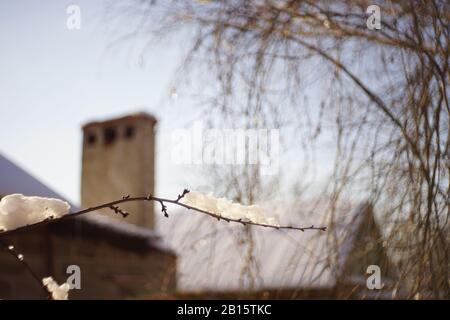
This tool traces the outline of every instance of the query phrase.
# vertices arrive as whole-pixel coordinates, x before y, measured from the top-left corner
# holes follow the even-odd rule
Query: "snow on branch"
[[[235,203],[225,198],[216,198],[211,194],[207,195],[197,192],[191,192],[185,189],[185,191],[182,196],[177,199],[174,203],[189,209],[208,215],[217,219],[232,222],[239,223],[243,225],[251,225],[279,229],[287,229],[298,230],[303,232],[306,230],[317,230],[326,231],[326,227],[304,226],[280,225],[275,217],[266,217],[262,209],[258,205],[245,206],[238,203]],[[178,201],[182,198],[185,198],[180,202]]]
[[[199,192],[194,192],[184,189],[182,193],[178,195],[176,199],[168,199],[156,197],[151,195],[140,197],[131,197],[127,195],[118,200],[103,204],[69,214],[70,206],[67,202],[57,199],[32,196],[28,197],[21,194],[14,194],[6,196],[0,200],[0,237],[23,230],[60,220],[107,208],[125,218],[130,214],[120,208],[118,204],[134,201],[154,201],[160,203],[164,216],[168,217],[167,204],[177,205],[209,216],[221,220],[248,225],[252,225],[280,229],[291,229],[303,231],[308,230],[317,230],[326,231],[326,227],[317,227],[313,225],[308,227],[292,226],[281,226],[276,218],[266,216],[261,208],[255,205],[245,206],[224,198],[217,198],[210,194],[206,195]],[[40,278],[25,260],[23,254],[17,252],[13,245],[8,245],[0,240],[0,245],[20,262],[39,284],[52,300],[68,299],[69,285],[66,283],[60,285],[51,277]]]
[[[70,212],[70,206],[67,202],[57,199],[40,197],[34,196],[28,197],[21,194],[12,194],[1,199],[0,204],[0,231],[14,230],[21,227],[38,223],[46,220],[60,218]]]
[[[58,285],[58,283],[51,277],[47,277],[42,279],[42,283],[44,286],[49,292],[51,294],[51,298],[54,300],[67,300],[70,287],[68,283],[63,283],[62,285]]]
[[[223,219],[235,220],[246,223],[250,222],[263,225],[272,226],[276,228],[280,227],[280,225],[277,218],[273,217],[266,217],[262,208],[256,205],[245,206],[225,198],[217,198],[211,193],[206,195],[196,191],[192,191],[185,195],[182,201],[184,204],[213,213],[219,216]]]
[[[262,209],[257,205],[245,206],[224,198],[217,198],[210,194],[206,195],[198,192],[194,192],[184,189],[182,193],[178,195],[176,199],[169,199],[151,196],[131,197],[127,195],[118,200],[81,210],[73,213],[69,213],[70,206],[68,203],[58,199],[35,197],[27,197],[17,194],[6,196],[0,202],[0,236],[13,233],[17,231],[43,225],[61,219],[65,219],[106,208],[113,210],[116,214],[120,214],[124,219],[130,214],[120,209],[119,204],[127,202],[138,201],[152,201],[159,202],[164,216],[168,217],[167,208],[167,204],[177,205],[209,216],[224,221],[257,226],[279,229],[289,229],[302,231],[309,230],[317,230],[326,231],[326,227],[304,226],[280,225],[276,219],[272,217],[266,217]]]

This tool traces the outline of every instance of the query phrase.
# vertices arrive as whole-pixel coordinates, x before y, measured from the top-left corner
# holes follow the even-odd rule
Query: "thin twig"
[[[12,256],[20,263],[24,266],[24,267],[32,276],[38,284],[44,291],[46,295],[49,299],[51,298],[51,294],[48,290],[46,286],[44,286],[42,282],[42,278],[38,276],[35,272],[27,262],[24,257],[23,254],[19,253],[16,251],[14,246],[12,245],[8,245],[2,241],[0,239],[0,244],[4,249],[6,251]]]
[[[326,231],[326,227],[317,227],[313,225],[305,227],[293,226],[292,225],[286,226],[278,226],[267,224],[254,222],[250,220],[237,219],[233,218],[225,217],[217,213],[214,213],[204,210],[185,204],[179,201],[189,192],[186,188],[182,195],[178,195],[177,199],[169,199],[151,196],[153,195],[135,197],[125,196],[121,199],[81,210],[73,213],[67,214],[57,219],[50,219],[39,222],[35,224],[24,226],[11,230],[0,232],[0,237],[18,232],[27,229],[29,229],[74,217],[91,212],[106,208],[118,208],[112,210],[120,212],[118,206],[116,205],[128,202],[141,201],[153,201],[161,203],[161,210],[167,218],[168,216],[166,203],[170,203],[176,205],[201,213],[205,214],[211,217],[229,222],[239,223],[243,225],[251,225],[277,229],[287,229],[303,231],[308,230],[315,230]],[[129,214],[125,211],[124,218]]]
[[[131,197],[128,195],[122,197],[122,199],[85,209],[69,214],[65,215],[58,219],[47,219],[35,224],[23,226],[16,229],[0,232],[0,237],[3,236],[12,234],[23,230],[45,225],[49,223],[64,219],[70,218],[105,208],[108,208],[112,210],[117,214],[121,214],[124,219],[130,214],[117,206],[122,203],[134,201],[152,201],[159,202],[161,206],[161,210],[166,218],[168,216],[166,203],[170,203],[205,214],[216,219],[231,222],[239,223],[243,225],[252,225],[278,229],[290,229],[303,231],[308,230],[317,230],[326,231],[326,227],[315,227],[314,225],[307,227],[283,226],[277,226],[266,224],[257,223],[249,220],[235,219],[221,216],[220,214],[210,212],[179,202],[190,190],[184,189],[181,195],[180,193],[175,200],[156,197],[150,195],[143,197]],[[12,245],[8,245],[0,240],[0,245],[24,266],[24,267],[32,276],[44,290],[46,295],[51,299],[51,295],[46,286],[42,286],[42,278],[38,276],[25,260],[23,255],[17,252]]]

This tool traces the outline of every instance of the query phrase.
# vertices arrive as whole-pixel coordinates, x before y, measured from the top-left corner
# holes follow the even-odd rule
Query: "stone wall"
[[[54,235],[46,228],[40,228],[40,230],[23,232],[13,237],[8,237],[5,242],[14,244],[17,249],[23,254],[27,262],[39,276],[43,277],[52,275],[59,283],[65,281],[69,275],[66,271],[69,265],[78,265],[81,269],[81,290],[73,290],[70,294],[70,299],[130,299],[144,295],[174,293],[176,284],[176,256],[170,253],[154,249],[144,251],[126,250],[110,244],[107,240],[97,240],[77,238],[70,235]],[[0,254],[0,299],[35,299],[46,298],[43,290],[17,260],[3,250]]]

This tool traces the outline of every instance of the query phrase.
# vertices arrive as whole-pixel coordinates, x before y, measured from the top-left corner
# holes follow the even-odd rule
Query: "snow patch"
[[[58,283],[51,277],[47,277],[42,279],[43,284],[48,290],[51,294],[53,299],[56,300],[67,300],[68,298],[68,293],[70,289],[70,288],[69,284],[65,283],[61,284],[63,285],[58,285]]]
[[[277,218],[273,217],[266,217],[264,210],[258,205],[245,206],[225,198],[217,198],[211,193],[207,195],[196,191],[191,191],[184,196],[181,201],[185,204],[202,210],[222,216],[222,217],[250,222],[278,227],[280,226]]]
[[[66,202],[58,199],[33,196],[28,197],[21,194],[12,194],[2,198],[0,202],[0,231],[4,231],[16,229],[20,227],[37,223],[47,219],[55,219],[61,217],[70,212],[70,205]]]

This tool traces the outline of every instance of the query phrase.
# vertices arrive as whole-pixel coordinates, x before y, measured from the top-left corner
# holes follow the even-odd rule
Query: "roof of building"
[[[155,124],[157,123],[157,119],[152,115],[148,113],[144,112],[138,112],[136,113],[127,115],[111,119],[110,118],[106,120],[102,121],[92,121],[87,123],[82,126],[83,130],[94,127],[99,125],[104,126],[116,125],[121,123],[133,121],[138,120],[142,120],[152,122],[150,123]]]
[[[173,254],[156,231],[134,225],[114,219],[109,218],[99,213],[92,212],[84,215],[60,221],[56,221],[50,225],[50,231],[60,234],[75,234],[84,238],[99,239],[107,241],[113,245],[126,249],[135,251],[156,250],[162,251]],[[60,195],[31,175],[0,154],[0,195],[5,195],[19,193],[26,195],[49,197],[61,199],[67,201]],[[71,202],[71,208],[72,212],[78,211],[79,207]]]
[[[343,210],[337,224],[326,232],[316,231],[302,232],[294,230],[282,230],[254,227],[250,229],[251,238],[247,238],[242,226],[213,219],[204,215],[182,209],[171,213],[170,219],[161,220],[158,224],[170,245],[177,249],[178,271],[177,285],[180,291],[192,292],[205,290],[216,291],[230,291],[250,288],[249,283],[243,282],[242,272],[248,264],[259,267],[253,269],[255,281],[252,290],[276,288],[332,288],[339,280],[350,252],[354,249],[355,235],[368,214],[372,214],[371,206],[366,203],[362,203],[351,210]],[[287,206],[280,210],[274,209],[273,213],[281,213],[281,221],[286,225],[330,225],[325,216],[316,210],[314,214],[305,215],[297,214],[301,209],[286,210]],[[330,254],[330,232],[335,234],[338,248],[337,255]],[[253,257],[248,261],[248,244],[252,242]]]

